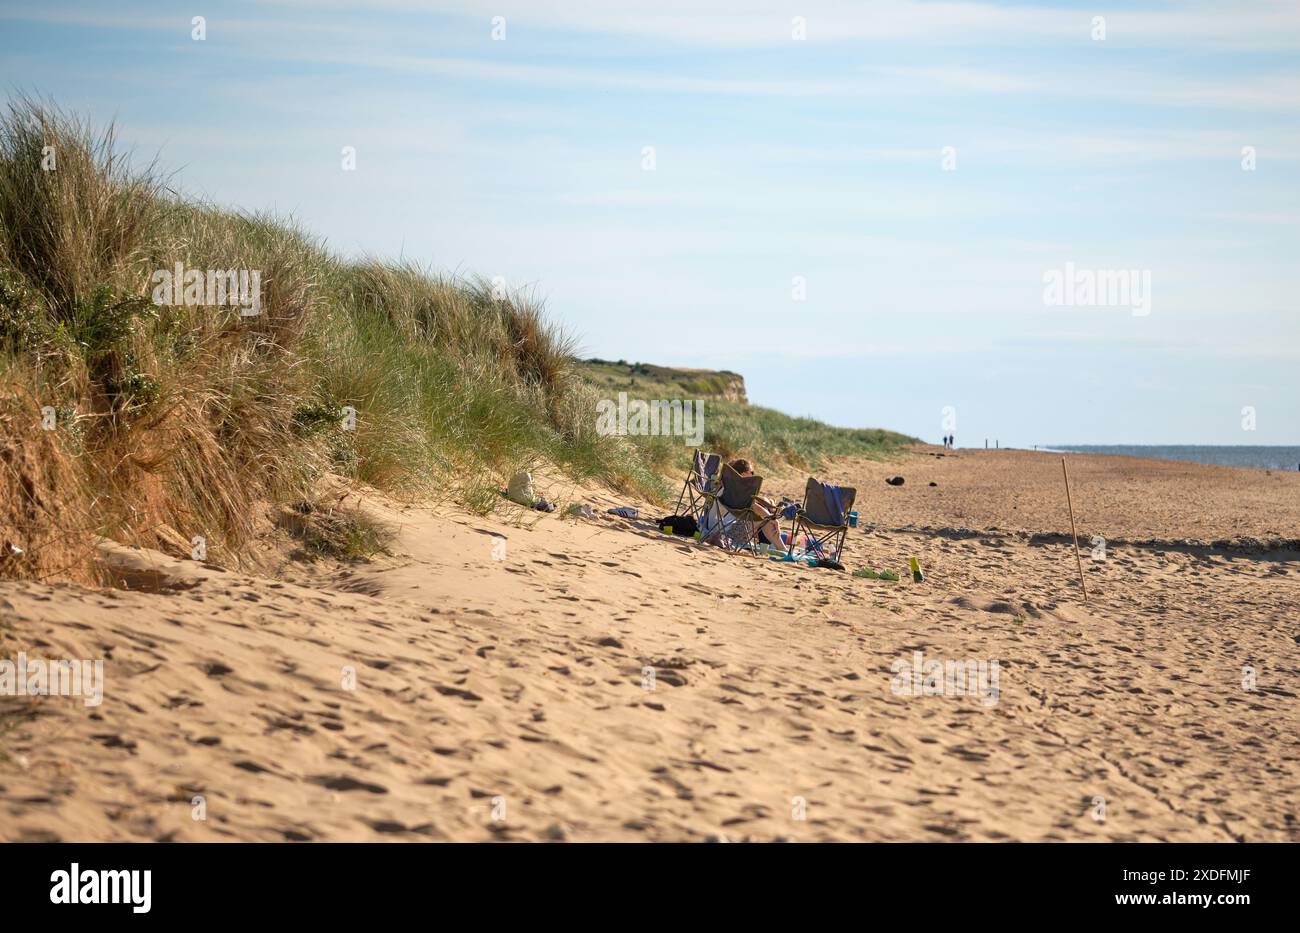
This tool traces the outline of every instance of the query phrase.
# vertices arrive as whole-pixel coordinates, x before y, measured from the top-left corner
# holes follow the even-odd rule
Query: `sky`
[[[959,446],[1101,444],[1300,444],[1300,1],[1058,3],[889,0],[370,0],[0,2],[0,79],[7,92],[36,92],[101,124],[116,119],[121,141],[143,161],[157,156],[182,191],[223,205],[291,216],[342,255],[408,259],[438,272],[483,275],[543,298],[552,317],[580,339],[583,356],[731,370],[744,374],[751,401],[846,426],[886,427],[934,441],[951,432]]]

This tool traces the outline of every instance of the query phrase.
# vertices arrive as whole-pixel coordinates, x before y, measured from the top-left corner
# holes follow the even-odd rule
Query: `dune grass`
[[[329,558],[344,560],[368,560],[380,554],[388,555],[395,536],[394,530],[362,510],[319,509],[301,502],[294,511],[299,520],[292,525],[292,530],[301,543],[303,555],[310,559]]]
[[[736,401],[743,401],[743,377],[739,374],[723,370],[719,371],[675,368],[641,362],[613,361],[591,358],[580,362],[580,371],[585,379],[595,385],[633,392],[653,390],[672,394],[664,397],[724,397],[729,391],[740,394]]]
[[[725,394],[743,393],[743,382],[737,374],[725,371],[707,372],[638,363],[614,362],[592,359],[579,364],[579,372],[605,397],[613,398],[619,391],[628,393],[629,398],[654,399],[694,398],[704,400],[704,448],[725,457],[744,456],[756,461],[760,469],[787,467],[812,471],[824,464],[827,457],[846,455],[879,459],[897,451],[903,445],[917,442],[915,438],[880,429],[847,429],[726,398]],[[659,469],[675,469],[684,461],[682,439],[665,437],[638,437],[630,438]]]
[[[527,294],[494,294],[487,282],[443,278],[409,265],[341,259],[287,220],[214,208],[176,195],[153,163],[141,167],[121,152],[114,137],[37,99],[17,98],[0,117],[0,576],[89,577],[96,535],[169,550],[202,535],[210,559],[236,564],[274,506],[308,500],[315,480],[330,470],[400,495],[451,497],[483,512],[493,507],[499,478],[519,467],[550,461],[573,475],[652,495],[663,492],[662,481],[630,442],[595,434],[593,390],[573,374],[572,341],[546,319],[542,305]],[[157,303],[157,273],[180,263],[185,270],[257,270],[261,277],[260,313],[252,317],[229,305]]]
[[[500,294],[485,280],[443,277],[409,264],[341,258],[287,219],[217,208],[176,193],[156,162],[142,163],[120,149],[112,127],[102,131],[42,100],[19,96],[0,115],[0,576],[95,580],[93,546],[100,536],[186,555],[201,537],[209,560],[237,566],[280,508],[310,503],[321,476],[333,472],[409,498],[447,497],[481,513],[497,507],[502,480],[516,470],[549,462],[571,475],[658,500],[669,492],[662,473],[677,474],[687,460],[680,439],[602,436],[596,432],[596,402],[610,387],[585,378],[570,337],[547,320],[543,305],[531,294]],[[849,432],[720,399],[706,413],[706,445],[716,450],[803,465],[830,453],[878,453],[900,440],[887,432]],[[260,276],[257,313],[246,313],[201,284],[187,296],[188,276],[239,271]],[[322,553],[375,553],[381,541],[345,522],[322,537]],[[692,374],[676,381],[677,397],[726,388],[734,374]],[[160,283],[179,263],[183,274],[175,292]],[[641,374],[664,379],[672,370],[642,366]]]

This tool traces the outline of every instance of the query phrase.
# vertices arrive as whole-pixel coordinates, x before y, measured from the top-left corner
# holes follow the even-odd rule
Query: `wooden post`
[[[1088,599],[1077,539],[1077,535],[1071,500],[1066,459],[1062,456],[1062,465],[1067,497],[1067,504],[1069,511],[1077,567],[1084,600]]]

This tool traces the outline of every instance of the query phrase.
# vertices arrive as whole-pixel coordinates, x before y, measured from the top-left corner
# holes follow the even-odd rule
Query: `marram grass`
[[[201,536],[209,559],[237,565],[280,507],[310,504],[319,477],[336,472],[402,497],[448,497],[480,512],[493,509],[501,481],[516,469],[550,462],[571,475],[657,499],[669,492],[661,471],[676,473],[687,461],[680,439],[606,437],[596,433],[596,402],[605,390],[582,378],[573,339],[552,324],[532,295],[497,295],[486,281],[445,278],[408,264],[340,258],[290,221],[198,203],[174,193],[154,162],[141,166],[120,150],[112,129],[101,131],[39,99],[17,97],[0,116],[0,576],[93,579],[93,547],[100,536],[176,552]],[[864,445],[822,425],[736,404],[711,410],[706,441],[724,451],[777,452],[789,462],[813,462],[820,453],[859,450]],[[261,288],[257,314],[208,302],[158,303],[158,275],[181,270],[258,271]],[[349,526],[341,551],[372,552],[378,544]]]

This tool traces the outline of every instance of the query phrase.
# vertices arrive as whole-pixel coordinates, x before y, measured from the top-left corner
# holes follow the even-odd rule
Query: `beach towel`
[[[842,491],[840,487],[827,484],[823,484],[822,486],[828,521],[823,523],[829,524],[833,523],[838,524],[847,511],[843,503]]]

